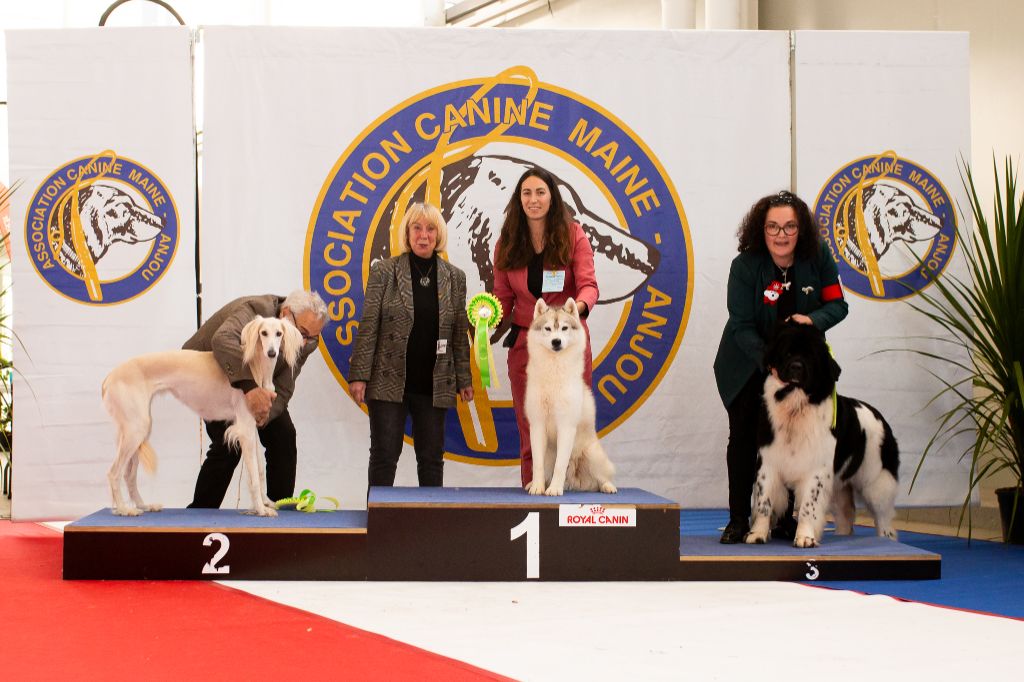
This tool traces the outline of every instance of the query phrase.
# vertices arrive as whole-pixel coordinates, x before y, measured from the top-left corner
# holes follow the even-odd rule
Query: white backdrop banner
[[[200,237],[205,314],[238,295],[286,290],[305,284],[323,294],[332,315],[323,335],[322,361],[311,360],[303,371],[291,410],[300,437],[298,486],[341,497],[346,508],[364,504],[369,439],[367,417],[348,397],[345,380],[370,263],[392,253],[389,230],[395,206],[426,197],[441,206],[449,225],[449,260],[467,272],[469,294],[491,289],[493,251],[505,206],[523,169],[538,163],[559,176],[561,191],[594,244],[601,299],[589,319],[595,353],[594,388],[604,445],[619,468],[619,485],[642,487],[698,507],[724,500],[725,413],[714,389],[711,362],[725,318],[725,285],[738,219],[757,195],[789,186],[789,34],[765,32],[615,32],[431,30],[330,30],[205,28],[204,225]],[[446,485],[518,485],[517,442],[503,351],[498,352],[500,388],[485,391],[478,385],[476,401],[448,414]],[[396,483],[415,485],[415,461],[407,445]]]
[[[796,33],[763,32],[214,28],[202,31],[204,93],[203,224],[199,235],[204,317],[235,297],[310,287],[323,295],[331,310],[318,357],[307,362],[290,407],[300,440],[297,485],[339,498],[347,509],[364,506],[369,437],[366,414],[349,399],[345,382],[369,266],[392,252],[391,223],[411,199],[439,203],[449,223],[449,260],[467,272],[470,295],[491,288],[493,249],[515,180],[531,164],[547,167],[594,245],[601,298],[591,317],[599,430],[623,486],[642,487],[691,507],[725,506],[726,415],[716,392],[711,366],[726,317],[726,284],[740,219],[756,198],[793,185],[812,206],[842,270],[851,315],[830,335],[844,369],[840,391],[872,402],[891,419],[904,454],[902,504],[957,503],[962,497],[963,471],[950,455],[931,461],[911,495],[908,480],[942,406],[925,407],[933,388],[913,356],[871,354],[929,330],[901,299],[921,282],[910,248],[933,274],[957,269],[953,204],[960,198],[955,161],[969,152],[967,46],[965,34]],[[189,32],[184,29],[9,33],[12,177],[27,180],[13,205],[12,224],[25,231],[16,241],[17,330],[29,353],[19,355],[15,512],[20,518],[73,517],[107,504],[105,473],[113,454],[113,432],[99,402],[99,383],[113,365],[130,355],[179,346],[194,328],[194,181]],[[448,414],[446,485],[518,485],[517,442],[503,352],[498,350],[499,385]],[[143,493],[172,507],[189,502],[201,453],[198,422],[169,398],[155,406],[155,444],[164,466],[156,482],[144,480]],[[123,193],[149,231],[92,245],[76,230],[63,198],[76,195],[81,211]],[[415,460],[407,445],[396,483],[415,486]]]
[[[967,273],[956,240],[957,204],[967,206],[957,167],[958,158],[970,159],[968,35],[964,33],[795,32],[796,148],[797,187],[814,211],[819,230],[832,249],[850,306],[850,316],[829,335],[843,372],[839,391],[871,402],[889,418],[901,447],[901,497],[897,503],[921,505],[962,502],[966,490],[968,462],[958,462],[959,455],[973,440],[967,433],[929,456],[911,493],[909,487],[923,449],[936,428],[936,419],[951,406],[947,400],[924,407],[943,386],[928,370],[955,381],[948,365],[927,362],[920,356],[902,352],[878,352],[900,348],[917,348],[945,357],[952,346],[924,338],[941,332],[908,305],[933,277],[948,271],[962,277]]]
[[[25,181],[12,203],[13,270],[17,293],[14,330],[20,343],[15,343],[16,446],[12,514],[15,519],[74,518],[110,504],[105,475],[115,456],[115,434],[101,403],[101,382],[112,367],[133,354],[178,347],[195,330],[195,177],[190,33],[188,28],[106,29],[7,32],[11,177]],[[183,503],[197,471],[199,421],[170,400],[159,400],[151,443],[162,456],[160,476],[143,487],[150,497]]]

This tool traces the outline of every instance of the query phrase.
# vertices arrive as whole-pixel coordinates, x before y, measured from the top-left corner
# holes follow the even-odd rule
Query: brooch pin
[[[782,283],[778,281],[772,281],[763,293],[764,297],[763,302],[768,305],[775,305],[780,297],[784,287]]]

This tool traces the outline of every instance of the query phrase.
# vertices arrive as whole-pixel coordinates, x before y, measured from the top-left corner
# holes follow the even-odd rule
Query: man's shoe
[[[720,543],[725,544],[733,544],[742,543],[746,535],[749,531],[749,523],[744,519],[730,519],[721,536]]]
[[[776,539],[792,540],[795,539],[797,527],[797,520],[793,517],[788,515],[779,519],[778,524],[771,530],[771,538]]]

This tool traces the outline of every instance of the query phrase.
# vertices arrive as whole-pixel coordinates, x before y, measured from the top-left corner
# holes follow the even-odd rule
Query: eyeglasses
[[[772,222],[765,223],[765,232],[770,236],[775,236],[779,235],[780,231],[785,233],[785,235],[790,236],[796,235],[799,229],[799,224],[796,222],[788,222],[782,225]]]
[[[293,323],[296,328],[300,333],[305,344],[319,343],[319,335],[311,335],[298,324],[295,315],[289,311],[290,316],[292,317]]]

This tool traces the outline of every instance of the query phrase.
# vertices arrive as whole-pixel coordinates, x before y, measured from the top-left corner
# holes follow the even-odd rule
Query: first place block
[[[532,496],[517,488],[374,488],[368,493],[367,520],[369,579],[377,580],[515,581],[520,580],[606,581],[623,580],[675,580],[678,572],[679,505],[675,502],[639,489],[623,489],[616,494],[569,492],[560,497]]]

